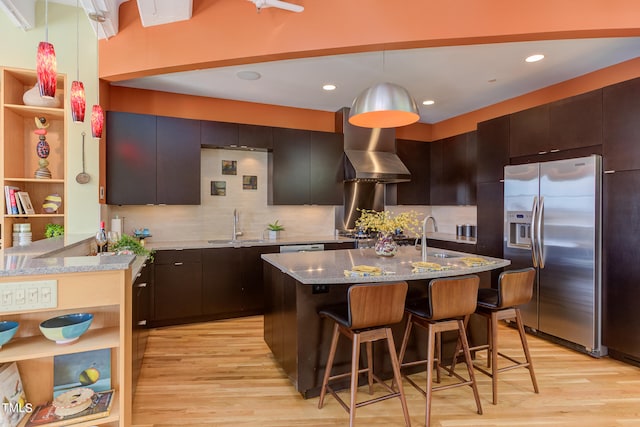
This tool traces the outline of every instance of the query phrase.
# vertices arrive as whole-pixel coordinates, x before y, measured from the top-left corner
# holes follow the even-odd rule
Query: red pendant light
[[[86,106],[86,102],[84,86],[81,81],[73,81],[71,88],[71,110],[72,114],[73,122],[84,122]]]
[[[104,116],[103,111],[100,105],[98,104],[92,106],[91,123],[92,137],[100,139],[102,135],[104,124]]]
[[[79,77],[79,1],[76,0],[76,16],[77,44],[76,48],[77,52],[76,65],[76,80],[72,82],[70,99],[72,116],[73,122],[84,122],[86,106],[86,100],[84,86]]]
[[[57,66],[55,52],[53,45],[48,42],[48,0],[45,3],[45,41],[39,43],[38,48],[36,61],[37,79],[41,98],[54,98],[55,96],[57,81]]]

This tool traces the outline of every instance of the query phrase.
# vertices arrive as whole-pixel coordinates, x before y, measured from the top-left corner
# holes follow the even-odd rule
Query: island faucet
[[[234,209],[233,214],[233,233],[232,240],[236,240],[237,237],[242,236],[243,232],[238,230],[239,216],[237,209]]]
[[[427,223],[430,218],[433,222],[434,232],[437,232],[437,224],[435,219],[432,215],[427,215],[424,220],[422,226],[421,249],[421,260],[426,263],[427,259],[427,235],[426,233]]]

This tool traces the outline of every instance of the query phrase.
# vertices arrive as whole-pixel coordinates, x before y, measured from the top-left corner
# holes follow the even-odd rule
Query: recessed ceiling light
[[[435,104],[435,101],[433,100],[426,100],[421,103],[424,105],[431,105]]]
[[[336,86],[333,84],[326,84],[322,86],[323,90],[327,91],[331,91],[336,89]]]
[[[541,60],[545,57],[544,56],[543,54],[535,54],[526,58],[525,61],[530,63],[532,62],[536,62]]]
[[[248,80],[256,80],[261,78],[261,76],[258,72],[252,71],[240,71],[236,74],[239,79]]]

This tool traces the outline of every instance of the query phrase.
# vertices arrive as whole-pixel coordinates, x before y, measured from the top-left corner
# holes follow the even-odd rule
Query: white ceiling
[[[114,83],[123,86],[202,96],[294,107],[333,112],[350,105],[360,92],[373,84],[386,81],[406,87],[418,103],[422,123],[434,123],[490,105],[621,62],[640,57],[640,37],[628,38],[583,39],[505,43],[362,53],[270,62],[159,75]],[[237,77],[238,71],[255,71],[262,76],[257,80],[242,80]],[[525,63],[524,58],[535,53],[544,53],[545,59],[536,63]],[[338,87],[332,92],[322,91],[322,84],[333,83]],[[425,106],[420,103],[427,99],[435,100],[435,105]],[[75,4],[75,0],[51,0],[60,3]],[[275,9],[273,13],[292,13]]]

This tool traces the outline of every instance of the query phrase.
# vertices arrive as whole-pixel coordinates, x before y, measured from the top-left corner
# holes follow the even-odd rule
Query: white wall
[[[67,183],[66,215],[67,233],[92,233],[97,229],[100,213],[98,198],[99,153],[97,141],[91,138],[90,119],[91,106],[97,101],[97,79],[96,36],[84,11],[80,9],[79,30],[80,53],[79,71],[80,79],[84,85],[87,98],[87,111],[84,124],[76,124],[71,121],[71,114],[68,110],[69,121],[66,131],[68,143],[67,162],[65,176]],[[0,12],[0,65],[13,68],[35,69],[35,62],[38,43],[45,39],[44,1],[38,1],[36,5],[36,27],[26,32],[15,26],[5,13]],[[76,37],[76,8],[49,2],[48,10],[48,41],[54,45],[57,61],[57,69],[59,73],[66,74],[68,86],[76,79],[77,62]],[[82,130],[86,133],[86,172],[91,175],[91,182],[83,185],[76,183],[75,176],[82,170],[81,139]],[[66,90],[65,109],[70,110],[69,101],[69,90]]]

